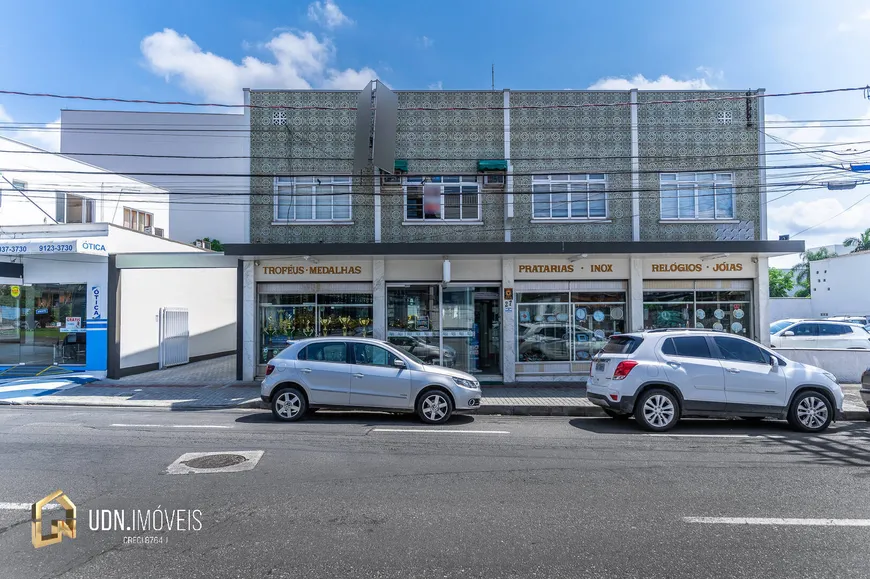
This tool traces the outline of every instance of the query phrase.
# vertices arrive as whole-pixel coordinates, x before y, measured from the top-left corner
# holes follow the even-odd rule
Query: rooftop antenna
[[[492,90],[493,92],[495,90],[494,85],[494,62],[492,65],[491,72],[492,86]]]

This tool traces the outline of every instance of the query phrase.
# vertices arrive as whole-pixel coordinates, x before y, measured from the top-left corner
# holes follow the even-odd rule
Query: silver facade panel
[[[375,117],[373,141],[373,162],[374,166],[390,174],[394,173],[396,144],[398,100],[397,95],[381,82],[378,82],[375,97]]]
[[[356,130],[354,144],[354,174],[360,174],[365,171],[370,161],[372,129],[372,102],[373,83],[369,82],[365,88],[360,92],[357,108]]]

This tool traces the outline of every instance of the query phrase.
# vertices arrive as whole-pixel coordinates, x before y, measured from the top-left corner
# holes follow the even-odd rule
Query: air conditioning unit
[[[498,174],[488,174],[484,175],[484,187],[489,188],[503,188],[505,184],[505,174],[502,173]]]
[[[144,231],[144,233],[151,235],[155,234],[154,233],[154,229],[153,226],[145,226]]]
[[[154,228],[154,235],[155,235],[162,238],[165,237],[164,229],[162,228]]]

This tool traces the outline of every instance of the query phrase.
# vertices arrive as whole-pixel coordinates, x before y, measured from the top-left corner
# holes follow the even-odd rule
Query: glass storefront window
[[[747,290],[705,290],[701,291],[683,290],[672,291],[644,291],[644,325],[645,329],[664,328],[705,328],[752,337],[751,292]]]
[[[85,284],[36,284],[32,285],[0,285],[0,365],[28,364],[49,366],[54,364],[63,365],[84,365],[86,361],[86,307],[87,297]]]
[[[405,350],[429,364],[440,364],[442,359],[442,351],[440,345],[440,305],[439,286],[434,285],[408,287],[387,287],[387,337],[389,342]],[[447,366],[453,366],[455,362],[455,349],[444,347],[443,364]]]
[[[625,292],[526,292],[518,295],[517,318],[518,362],[557,361],[587,361],[603,347],[610,335],[623,332],[625,328]]]
[[[302,339],[317,336],[342,335],[372,336],[372,294],[259,294],[260,326],[260,363],[264,364],[287,346],[287,340]]]
[[[409,287],[387,287],[387,303],[388,341],[430,364],[441,364],[471,373],[499,374],[501,370],[500,345],[500,302],[499,287],[482,287],[458,285],[440,288],[436,285]]]

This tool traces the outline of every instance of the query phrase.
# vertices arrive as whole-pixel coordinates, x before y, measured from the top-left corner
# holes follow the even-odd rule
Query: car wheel
[[[273,415],[277,420],[290,422],[299,420],[306,415],[308,409],[308,405],[304,395],[297,387],[288,387],[280,390],[273,396],[271,406]]]
[[[604,413],[611,418],[618,420],[628,420],[631,416],[630,414],[622,413],[613,410],[609,408],[602,408]]]
[[[650,389],[642,395],[635,408],[635,418],[644,429],[656,432],[666,431],[674,427],[679,419],[680,410],[678,401],[674,395],[665,389]]]
[[[421,395],[418,399],[416,407],[416,412],[423,422],[430,424],[441,424],[447,422],[452,414],[453,410],[453,405],[449,396],[442,390],[435,389],[427,391]]]
[[[827,397],[817,391],[804,391],[797,395],[792,402],[788,415],[788,421],[795,429],[805,432],[820,432],[827,429],[833,418],[833,408]]]

